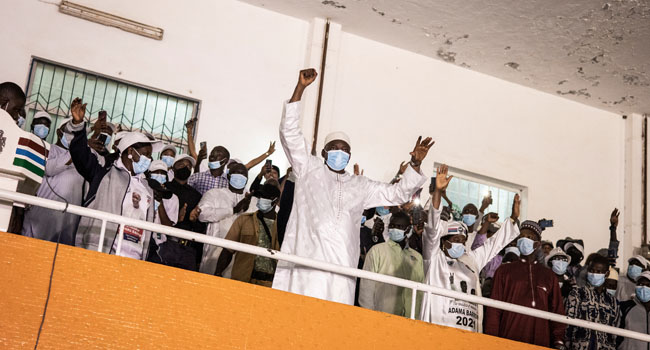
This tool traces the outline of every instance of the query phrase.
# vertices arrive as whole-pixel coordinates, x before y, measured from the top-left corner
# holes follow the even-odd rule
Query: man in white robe
[[[452,178],[447,176],[448,170],[447,165],[443,165],[437,170],[436,186],[434,191],[428,216],[428,221],[423,234],[423,253],[425,277],[425,283],[437,287],[469,294],[481,296],[481,288],[479,278],[479,273],[488,262],[497,255],[500,251],[520,234],[519,230],[515,223],[519,216],[519,195],[515,196],[511,218],[505,221],[499,230],[480,247],[474,250],[467,250],[465,246],[468,229],[464,222],[448,221],[441,220],[441,196]],[[482,332],[482,308],[478,305],[464,301],[427,293],[422,303],[420,319],[424,321],[446,326],[477,332]]]
[[[373,181],[363,176],[352,176],[344,170],[350,158],[350,140],[343,132],[328,134],[321,155],[326,161],[311,154],[300,128],[300,99],[305,88],[315,80],[317,73],[312,68],[300,72],[299,80],[291,100],[286,105],[280,128],[280,140],[296,177],[293,207],[281,249],[282,252],[353,268],[357,266],[360,252],[359,226],[364,208],[399,205],[409,201],[411,197],[426,181],[419,168],[433,142],[428,138],[422,141],[420,137],[412,154],[411,164],[398,184],[392,185]],[[355,278],[279,261],[273,283],[273,288],[327,300],[350,304],[354,303]]]

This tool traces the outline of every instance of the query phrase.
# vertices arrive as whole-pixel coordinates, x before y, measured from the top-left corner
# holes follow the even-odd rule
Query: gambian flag
[[[18,141],[18,145],[16,149],[16,154],[12,165],[23,168],[39,178],[42,178],[44,174],[45,162],[48,155],[48,150],[43,147],[43,146],[28,138],[20,137]]]

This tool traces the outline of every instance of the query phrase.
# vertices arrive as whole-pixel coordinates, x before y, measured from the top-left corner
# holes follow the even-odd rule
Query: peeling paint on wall
[[[447,62],[454,63],[455,61],[455,56],[457,55],[455,52],[447,51],[442,48],[439,48],[437,52],[437,56]]]
[[[583,96],[589,98],[591,97],[591,95],[587,90],[586,88],[582,88],[584,89],[576,90],[572,90],[564,91],[556,90],[557,94],[562,95],[568,95]]]
[[[328,5],[339,9],[345,9],[346,7],[346,6],[342,4],[335,1],[327,0],[322,1],[323,6],[324,5]]]
[[[520,66],[518,63],[514,62],[508,62],[504,64],[506,66],[511,68],[515,70],[519,70],[519,66]]]
[[[380,12],[377,8],[373,7],[372,6],[372,10],[376,13],[377,13],[382,16],[385,16],[385,13],[381,11]]]

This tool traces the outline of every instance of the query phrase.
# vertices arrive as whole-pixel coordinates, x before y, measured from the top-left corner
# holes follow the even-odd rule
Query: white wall
[[[325,87],[334,94],[331,118],[321,124],[321,141],[328,132],[339,129],[347,132],[352,140],[352,162],[358,162],[369,177],[387,181],[393,176],[400,161],[409,159],[408,153],[413,147],[418,135],[431,136],[437,141],[422,169],[431,174],[435,160],[458,168],[528,187],[527,218],[537,220],[543,217],[555,220],[555,227],[546,231],[544,237],[553,241],[568,235],[585,240],[587,253],[608,245],[609,214],[614,207],[623,208],[624,122],[620,116],[464,69],[350,34],[341,33],[338,64],[327,72]]]
[[[220,144],[228,147],[232,156],[247,161],[266,151],[269,141],[278,139],[278,125],[282,108],[282,101],[290,96],[295,80],[295,72],[302,67],[309,26],[307,22],[232,0],[207,0],[187,2],[150,0],[142,1],[112,0],[78,0],[77,3],[164,29],[164,40],[157,41],[59,13],[57,6],[34,0],[6,0],[0,25],[2,36],[2,60],[0,66],[0,81],[13,81],[24,87],[27,83],[31,57],[36,56],[201,100],[200,122],[197,140],[207,140],[209,148]],[[278,142],[278,150],[272,159],[284,168],[287,163]]]
[[[329,131],[341,128],[352,136],[353,162],[359,162],[371,179],[390,180],[401,160],[406,160],[418,135],[432,135],[437,142],[423,167],[430,174],[434,161],[528,187],[527,217],[532,219],[553,218],[557,227],[548,230],[545,238],[554,240],[568,235],[585,239],[588,253],[607,245],[609,214],[613,207],[623,208],[624,196],[625,125],[619,116],[346,33],[335,25],[331,34],[320,137],[321,141]],[[207,140],[210,146],[222,144],[229,148],[233,156],[247,160],[265,151],[269,140],[276,140],[282,101],[290,96],[299,69],[307,62],[315,64],[314,45],[320,32],[307,22],[230,0],[181,2],[175,1],[77,0],[82,4],[165,29],[164,41],[153,40],[58,13],[56,6],[35,0],[6,0],[0,30],[3,34],[0,79],[26,84],[31,55],[37,56],[202,100],[198,140]],[[312,125],[315,91],[308,91],[304,126]],[[273,157],[274,163],[284,166],[286,162],[280,149]]]

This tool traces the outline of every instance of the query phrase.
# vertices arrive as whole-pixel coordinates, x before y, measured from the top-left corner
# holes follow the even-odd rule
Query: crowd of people
[[[166,145],[145,131],[128,131],[108,121],[106,112],[101,111],[93,125],[87,123],[86,106],[78,97],[72,102],[68,118],[55,130],[56,142],[50,145],[43,179],[36,196],[273,250],[401,278],[448,289],[647,334],[650,330],[650,264],[642,255],[632,256],[619,276],[617,231],[618,209],[610,214],[610,245],[585,257],[583,240],[567,238],[554,243],[543,239],[544,223],[530,220],[520,222],[520,197],[515,195],[510,217],[502,221],[496,213],[486,212],[493,200],[488,194],[479,205],[468,203],[460,210],[455,210],[445,191],[453,178],[443,164],[429,186],[430,200],[423,206],[419,205],[420,193],[427,179],[419,167],[434,143],[431,139],[419,137],[409,155],[411,161],[400,164],[395,178],[387,184],[365,178],[356,165],[353,173],[346,172],[352,149],[351,139],[343,132],[329,133],[319,155],[313,155],[300,129],[301,98],[306,88],[317,78],[315,69],[301,70],[293,95],[286,104],[280,123],[280,141],[291,166],[284,174],[267,160],[251,181],[251,170],[275,152],[275,142],[262,155],[246,163],[232,157],[226,146],[215,146],[209,154],[204,143],[196,153],[193,120],[187,122],[188,154],[180,153],[177,147]],[[419,291],[414,301],[411,289],[332,273],[131,227],[108,223],[102,239],[102,221],[33,206],[13,212],[11,231],[22,235],[119,255],[218,276],[407,317],[413,316],[423,321],[557,349],[646,349],[647,343],[587,329]],[[25,94],[17,84],[7,82],[0,84],[0,106],[23,129],[25,122]],[[28,129],[43,140],[50,134],[53,120],[46,111],[37,111]],[[207,159],[207,170],[201,171],[201,162]],[[123,235],[120,249],[116,237]]]

